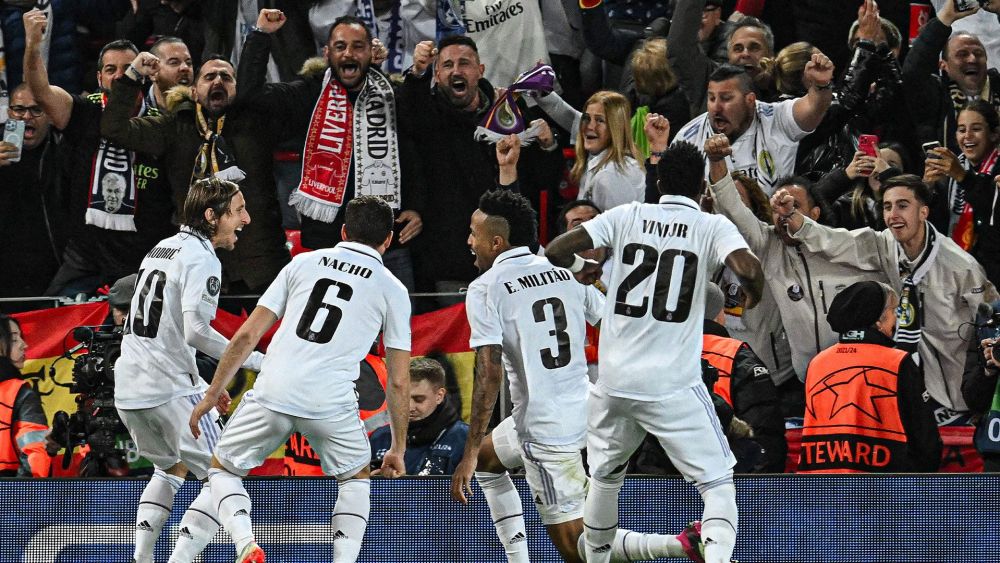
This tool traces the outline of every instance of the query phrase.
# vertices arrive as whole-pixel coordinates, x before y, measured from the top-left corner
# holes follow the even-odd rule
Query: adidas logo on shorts
[[[333,541],[341,540],[344,539],[348,539],[348,536],[341,530],[337,530],[334,535],[333,537]]]
[[[604,553],[609,552],[612,548],[613,547],[609,543],[604,545],[593,549],[594,554],[595,553]]]
[[[509,544],[513,544],[522,542],[526,541],[526,537],[523,532],[519,532],[509,539]]]

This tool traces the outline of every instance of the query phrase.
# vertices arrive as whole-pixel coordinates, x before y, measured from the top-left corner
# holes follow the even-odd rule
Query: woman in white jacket
[[[643,202],[645,194],[645,170],[638,158],[638,151],[633,140],[630,125],[631,108],[627,99],[621,93],[610,91],[598,91],[588,99],[582,114],[571,107],[553,93],[538,100],[539,106],[565,128],[576,131],[575,147],[576,159],[570,177],[579,186],[578,199],[591,199],[603,210],[634,201]]]

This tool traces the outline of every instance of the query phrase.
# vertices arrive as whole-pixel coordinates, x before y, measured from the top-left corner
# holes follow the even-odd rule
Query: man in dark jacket
[[[447,394],[444,368],[438,361],[428,358],[417,358],[410,361],[410,396],[409,425],[407,437],[407,447],[404,459],[407,475],[450,475],[461,460],[469,428],[460,418],[460,414]],[[385,425],[375,431],[370,438],[373,468],[381,467],[383,457],[391,445],[390,427]]]
[[[978,7],[972,10],[957,12],[951,0],[943,4],[936,18],[931,19],[922,29],[903,64],[903,79],[907,105],[916,124],[917,134],[921,142],[937,141],[943,146],[949,147],[954,153],[959,153],[955,134],[958,113],[968,100],[982,98],[1000,112],[1000,71],[987,68],[987,53],[979,38],[966,32],[952,33],[952,25],[957,21],[978,11]],[[990,5],[998,5],[993,10],[1000,10],[1000,0],[992,0]],[[939,70],[944,71],[944,76],[939,75]],[[939,63],[939,55],[944,57]]]
[[[332,247],[340,242],[344,215],[338,211],[357,195],[375,195],[384,199],[395,211],[397,229],[393,244],[383,257],[386,267],[412,291],[414,287],[409,243],[422,232],[423,184],[409,180],[414,158],[411,145],[397,134],[394,88],[372,63],[373,53],[371,32],[360,19],[348,16],[337,18],[331,27],[323,58],[309,59],[305,68],[323,78],[311,88],[294,88],[295,83],[266,83],[268,58],[278,33],[286,24],[286,18],[280,10],[265,9],[259,13],[256,29],[247,35],[239,65],[239,98],[248,100],[275,118],[308,123],[298,133],[307,140],[302,150],[305,161],[301,182],[289,201],[301,214],[302,246],[312,249]],[[328,177],[315,171],[328,166],[330,162],[338,162],[335,168],[341,172]],[[351,115],[358,117],[345,126],[337,126],[337,119]],[[351,113],[329,110],[342,102]],[[313,186],[318,184],[333,188],[316,190]],[[331,192],[341,193],[340,197],[325,195]],[[343,134],[346,141],[334,140]]]
[[[59,270],[46,291],[47,295],[74,295],[80,292],[91,293],[97,287],[111,283],[136,271],[143,256],[158,240],[175,231],[169,220],[173,207],[158,162],[148,154],[132,153],[101,136],[99,125],[108,90],[113,80],[122,74],[136,53],[136,48],[128,41],[114,41],[104,46],[99,56],[98,84],[102,91],[83,98],[50,84],[42,56],[42,40],[49,22],[43,11],[33,10],[24,14],[26,45],[24,61],[25,79],[38,105],[51,120],[52,126],[62,131],[66,143],[64,165],[68,186],[70,218],[69,223],[70,234]],[[140,97],[137,93],[127,104],[126,112],[154,114],[156,110],[138,102]]]
[[[59,268],[66,241],[66,232],[68,204],[60,161],[61,148],[51,127],[51,121],[35,100],[25,83],[13,89],[8,118],[25,121],[25,132],[19,162],[11,162],[15,147],[8,143],[0,143],[0,238],[4,243],[0,248],[0,272],[16,272],[19,274],[0,276],[0,297],[24,297],[41,295]]]
[[[399,94],[399,121],[402,135],[412,138],[419,156],[413,172],[426,187],[426,195],[423,236],[415,242],[414,251],[418,290],[454,292],[466,286],[478,273],[469,257],[467,242],[470,215],[478,208],[480,195],[496,187],[499,169],[494,146],[474,140],[473,133],[494,102],[494,88],[483,76],[485,68],[480,62],[475,42],[464,35],[443,39],[436,49],[430,41],[421,42],[415,49],[413,66],[407,73]],[[557,186],[563,162],[551,138],[544,147],[540,138],[538,147],[525,147],[518,163],[520,189],[537,210],[540,192]],[[433,61],[436,84],[432,87],[429,67]]]
[[[289,259],[275,196],[272,155],[274,144],[293,135],[303,127],[304,123],[278,119],[248,103],[236,102],[236,84],[234,68],[228,61],[216,58],[205,61],[197,73],[193,90],[180,87],[173,89],[167,99],[167,113],[153,117],[131,117],[133,102],[142,90],[144,80],[155,72],[160,61],[150,53],[140,53],[123,76],[115,81],[101,123],[101,134],[124,147],[157,156],[168,179],[176,207],[181,210],[190,182],[213,175],[236,179],[245,174],[240,184],[252,221],[240,233],[241,243],[232,251],[219,251],[227,293],[263,291]],[[308,80],[303,79],[298,87],[309,88]]]

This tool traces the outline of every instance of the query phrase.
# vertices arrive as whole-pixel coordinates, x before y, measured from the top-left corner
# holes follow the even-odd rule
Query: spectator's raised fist
[[[281,10],[273,9],[262,9],[259,13],[256,27],[260,30],[268,34],[273,33],[280,29],[285,23],[287,19]]]
[[[732,154],[732,149],[728,137],[723,134],[714,134],[705,140],[704,151],[707,157],[711,162],[719,161]]]
[[[815,86],[818,87],[825,87],[833,81],[834,66],[831,60],[825,55],[821,53],[814,53],[804,69],[802,82],[807,88]]]
[[[781,188],[774,193],[770,201],[772,208],[777,214],[783,218],[786,218],[792,215],[795,211],[795,199],[785,188]]]
[[[439,52],[432,41],[420,41],[414,49],[412,73],[417,76],[421,76],[432,63]]]
[[[648,139],[651,150],[657,152],[666,150],[670,132],[670,124],[668,119],[660,114],[651,113],[646,116],[646,121],[644,125],[644,131]]]
[[[371,66],[376,67],[380,67],[388,57],[388,50],[378,37],[374,37],[371,42],[372,52]]]
[[[508,166],[515,166],[518,162],[521,145],[520,140],[516,135],[511,134],[501,139],[496,145],[496,154],[498,163],[501,167]]]
[[[131,64],[131,68],[135,69],[136,73],[141,77],[152,77],[159,71],[160,61],[158,57],[148,52],[140,52],[134,59]]]
[[[25,30],[25,40],[27,46],[35,46],[40,44],[45,33],[48,25],[46,14],[38,9],[32,9],[23,15],[23,22]]]

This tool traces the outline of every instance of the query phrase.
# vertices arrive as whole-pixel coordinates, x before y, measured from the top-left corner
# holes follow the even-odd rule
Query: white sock
[[[213,468],[209,470],[209,480],[212,498],[220,521],[230,534],[236,547],[236,553],[240,554],[246,546],[255,541],[250,516],[252,506],[250,498],[243,486],[242,478],[223,469]]]
[[[619,493],[623,484],[624,474],[617,478],[603,479],[591,477],[584,510],[584,536],[586,548],[585,559],[591,563],[608,563],[611,559],[613,545],[616,537],[618,526],[618,513]]]
[[[135,533],[135,547],[133,557],[138,563],[152,563],[153,550],[165,523],[170,515],[175,495],[184,483],[184,478],[168,474],[156,468],[150,480],[144,489],[139,502],[136,518]]]
[[[339,483],[337,499],[334,508],[332,523],[334,546],[334,563],[354,563],[358,558],[367,525],[370,512],[370,494],[371,486],[370,479],[349,479]]]
[[[729,563],[733,554],[738,526],[738,512],[735,489],[731,475],[715,481],[698,486],[700,492],[705,505],[702,521],[701,535],[705,549],[705,563]]]
[[[687,557],[677,537],[657,534],[647,534],[619,528],[616,533],[611,552],[611,563],[626,563],[636,561],[646,561],[664,558],[677,557]],[[583,561],[588,561],[584,537],[582,533],[577,542],[577,551]]]
[[[207,481],[203,485],[199,494],[189,507],[182,517],[178,538],[173,552],[168,563],[192,563],[220,529],[220,524],[212,497],[211,486]]]
[[[475,476],[486,498],[497,533],[510,563],[529,563],[529,558],[525,523],[523,515],[523,509],[520,496],[507,472],[500,474],[477,471]]]

